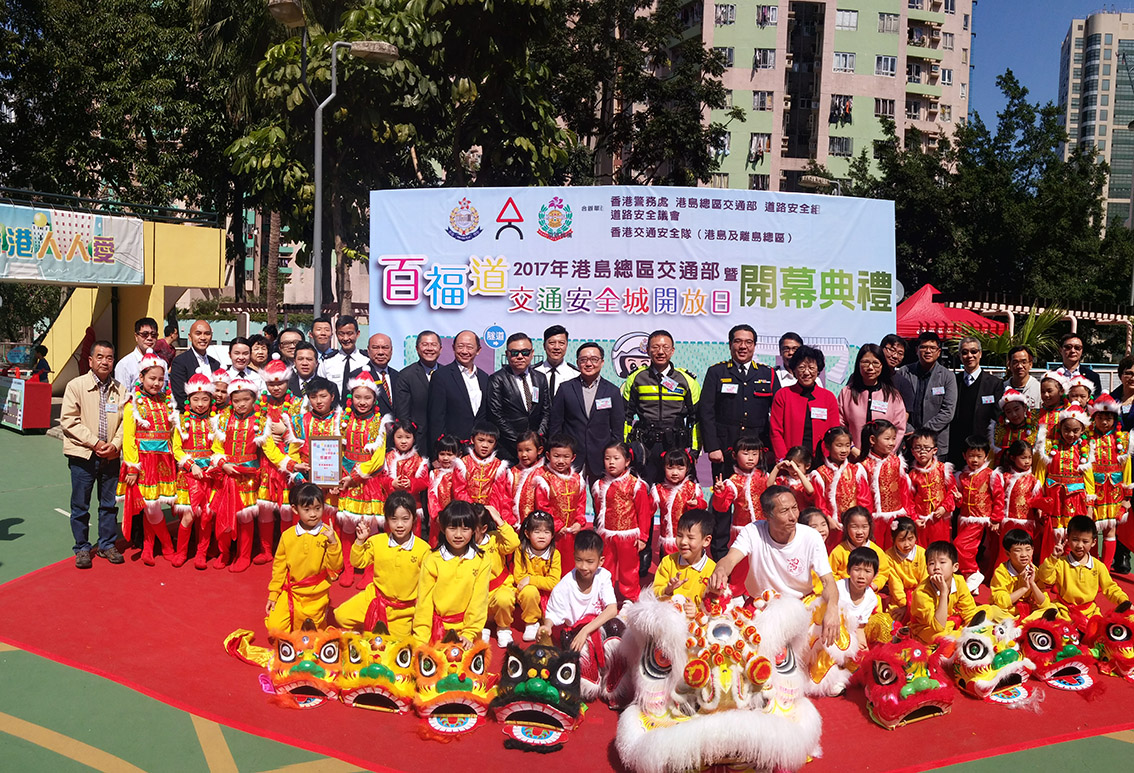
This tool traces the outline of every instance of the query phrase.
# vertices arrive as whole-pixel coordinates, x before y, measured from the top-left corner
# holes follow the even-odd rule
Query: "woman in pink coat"
[[[894,424],[897,430],[897,443],[900,448],[906,427],[906,407],[900,394],[893,381],[894,371],[887,361],[880,347],[875,344],[866,344],[860,348],[849,383],[839,392],[838,403],[842,425],[848,429],[852,442],[852,459],[860,459],[869,453],[869,449],[860,449],[862,429],[870,420],[885,419]]]

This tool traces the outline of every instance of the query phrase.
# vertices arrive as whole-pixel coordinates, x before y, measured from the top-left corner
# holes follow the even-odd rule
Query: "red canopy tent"
[[[946,338],[954,338],[964,335],[964,326],[968,325],[977,330],[997,335],[1003,333],[1007,327],[1004,323],[989,319],[969,310],[947,307],[943,304],[933,302],[932,297],[940,291],[927,283],[899,304],[896,313],[896,326],[898,335],[907,338],[915,338],[920,332],[933,331]]]

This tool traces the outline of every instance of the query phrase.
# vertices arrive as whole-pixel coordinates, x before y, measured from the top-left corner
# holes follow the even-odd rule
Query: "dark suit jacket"
[[[600,376],[595,399],[596,407],[599,400],[609,399],[611,408],[607,409],[592,408],[590,416],[586,416],[581,377],[561,383],[552,402],[548,436],[563,433],[573,437],[579,446],[575,464],[576,469],[585,470],[589,477],[600,477],[603,473],[603,450],[608,443],[622,439],[625,427],[625,402],[618,387]]]
[[[959,470],[964,466],[963,453],[965,446],[965,439],[971,435],[987,436],[989,424],[994,420],[998,412],[998,402],[1003,393],[1004,381],[984,368],[971,387],[965,387],[965,372],[956,374],[957,400],[953,418],[950,424],[950,459]]]
[[[413,421],[419,428],[416,445],[420,454],[427,455],[430,435],[428,420],[428,394],[430,383],[425,367],[420,360],[402,368],[394,382],[394,414],[397,419]]]
[[[530,368],[529,373],[533,390],[533,399],[530,409],[525,410],[523,396],[510,367],[504,366],[489,378],[487,418],[496,425],[500,433],[496,452],[509,463],[516,463],[516,446],[519,436],[530,429],[542,436],[546,435],[549,419],[551,398],[546,375]]]
[[[292,365],[293,371],[289,383],[289,388],[292,394],[298,398],[303,399],[303,390],[300,385],[300,378],[298,373],[294,369],[294,365]],[[318,376],[317,372],[312,374],[312,378],[314,378]]]
[[[438,368],[430,383],[428,397],[428,437],[430,453],[432,457],[432,442],[445,433],[465,441],[469,440],[474,423],[487,415],[488,389],[489,376],[478,367],[476,373],[482,395],[480,407],[475,414],[472,409],[468,393],[457,363],[453,362]]]
[[[185,385],[188,380],[198,369],[199,363],[193,351],[189,350],[176,357],[171,364],[169,376],[171,389],[179,410],[183,410],[186,398],[185,391]],[[209,376],[220,367],[219,362],[211,356],[206,355],[211,369]]]
[[[399,371],[394,368],[388,366],[386,370],[390,383],[391,396],[387,396],[384,389],[379,386],[376,403],[376,411],[383,416],[395,414],[394,404],[390,398],[396,394]],[[377,382],[379,378],[377,368],[372,361],[366,367]],[[362,372],[363,368],[359,368],[352,371],[348,377],[352,379]]]

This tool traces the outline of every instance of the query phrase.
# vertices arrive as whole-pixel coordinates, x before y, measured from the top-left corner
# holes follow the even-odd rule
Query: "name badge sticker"
[[[118,406],[116,402],[112,400],[108,400],[105,406],[106,413],[118,413]]]
[[[982,404],[989,405],[994,403],[995,399],[993,395],[982,395],[981,400]]]
[[[594,407],[597,410],[608,410],[612,408],[612,399],[608,397],[606,398],[599,398],[595,400]]]
[[[811,418],[814,420],[820,420],[824,421],[827,420],[827,408],[811,407],[810,410]]]
[[[886,400],[871,399],[870,404],[870,409],[872,413],[886,413],[888,408],[888,404]]]
[[[678,383],[674,379],[670,377],[664,377],[661,381],[661,385],[666,389],[672,391],[676,391],[678,387]]]
[[[735,383],[721,383],[721,394],[738,394],[739,385]]]
[[[941,386],[937,386],[931,388],[931,394],[936,396],[945,395],[945,387]]]
[[[540,390],[538,386],[533,386],[531,391],[532,393],[532,399],[531,397],[533,403],[538,403],[540,398]]]

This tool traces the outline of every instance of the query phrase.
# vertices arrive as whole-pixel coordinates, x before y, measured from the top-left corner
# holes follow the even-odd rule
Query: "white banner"
[[[644,337],[655,328],[669,329],[678,348],[673,361],[700,377],[710,365],[727,357],[727,330],[736,323],[748,323],[758,331],[757,360],[774,364],[779,335],[792,329],[827,357],[826,384],[836,391],[846,381],[858,347],[894,331],[895,244],[893,202],[817,195],[691,188],[603,187],[487,188],[374,191],[371,196],[370,331],[388,333],[395,342],[394,366],[413,361],[415,334],[429,327],[447,339],[466,327],[482,335],[489,351],[501,348],[508,334],[524,330],[538,346],[545,327],[558,323],[570,330],[570,362],[579,343],[597,340],[608,352],[605,376],[616,381],[647,360]]]

